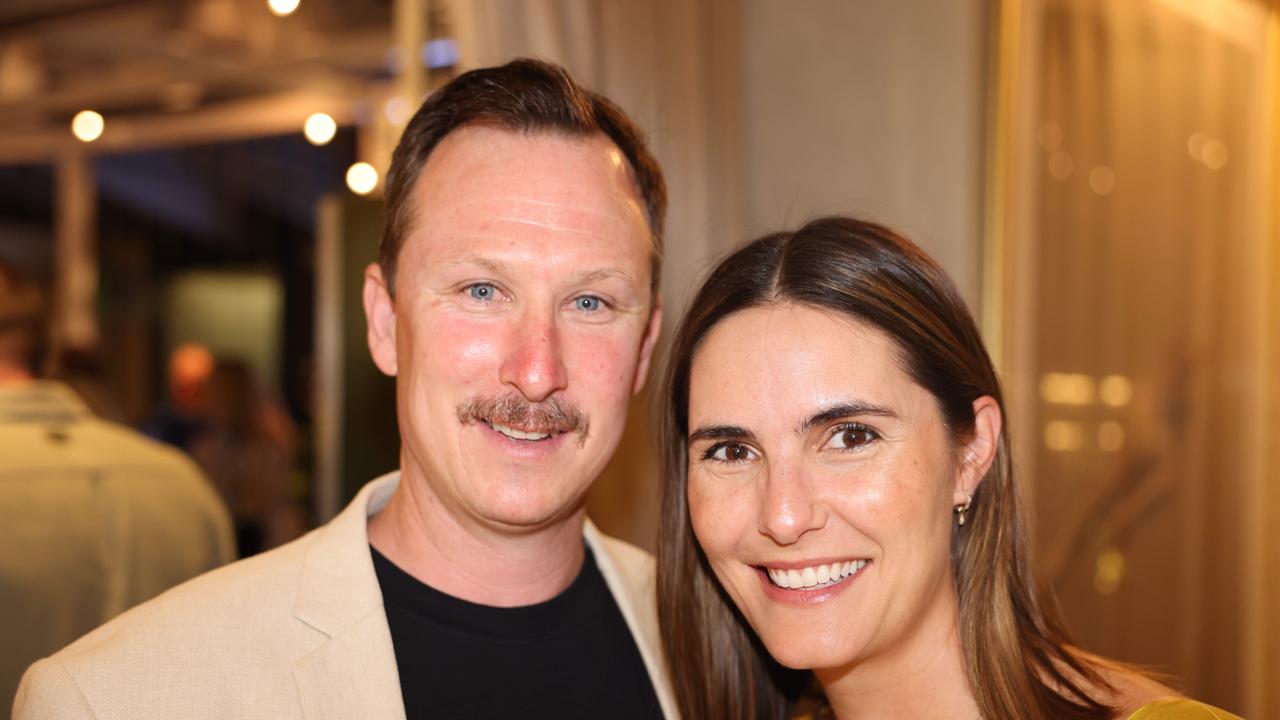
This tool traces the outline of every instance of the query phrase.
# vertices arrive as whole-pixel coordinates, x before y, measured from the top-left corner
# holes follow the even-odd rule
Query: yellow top
[[[1220,709],[1190,699],[1174,699],[1153,702],[1143,706],[1125,720],[1244,720],[1238,716]],[[833,720],[837,717],[831,707],[825,706],[802,710],[791,716],[791,720]]]
[[[1238,716],[1214,707],[1188,699],[1179,699],[1153,702],[1144,706],[1130,716],[1127,720],[1243,720]]]

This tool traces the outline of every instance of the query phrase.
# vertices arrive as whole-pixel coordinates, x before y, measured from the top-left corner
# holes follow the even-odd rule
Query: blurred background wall
[[[1280,38],[1276,4],[1257,0],[370,0],[8,0],[0,5],[0,256],[53,287],[62,349],[97,360],[77,365],[111,416],[140,425],[173,398],[164,374],[170,351],[192,341],[250,365],[276,414],[295,426],[289,501],[321,523],[372,475],[396,467],[393,387],[367,361],[358,293],[362,265],[373,260],[380,223],[380,179],[400,130],[422,95],[462,70],[528,54],[555,60],[623,106],[649,133],[672,191],[663,290],[669,336],[692,288],[719,255],[749,237],[834,212],[863,215],[902,229],[943,262],[978,315],[1006,382],[1018,469],[1032,508],[1038,563],[1059,594],[1070,625],[1088,649],[1164,669],[1184,679],[1187,691],[1250,717],[1280,717],[1280,300],[1280,205],[1274,202],[1280,170]],[[634,404],[624,445],[588,500],[592,515],[609,532],[651,547],[658,495],[648,393]]]
[[[1116,2],[1089,0],[1041,0],[1002,5],[995,143],[991,222],[1004,228],[993,236],[990,257],[1004,264],[987,279],[994,314],[1003,313],[1002,359],[1012,388],[1021,469],[1033,501],[1039,562],[1085,647],[1173,671],[1197,691],[1253,717],[1276,716],[1279,639],[1276,629],[1280,569],[1277,360],[1280,337],[1280,260],[1276,221],[1277,25],[1275,6],[1245,0]]]

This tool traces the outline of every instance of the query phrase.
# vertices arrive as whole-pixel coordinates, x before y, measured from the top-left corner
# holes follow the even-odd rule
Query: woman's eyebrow
[[[899,418],[898,414],[891,409],[859,401],[834,404],[816,413],[805,420],[796,429],[797,434],[806,434],[816,426],[824,425],[843,418],[870,415],[895,419]]]
[[[687,440],[689,444],[702,440],[711,439],[715,440],[734,439],[750,440],[754,439],[754,433],[742,427],[727,425],[712,425],[700,427],[690,433]]]

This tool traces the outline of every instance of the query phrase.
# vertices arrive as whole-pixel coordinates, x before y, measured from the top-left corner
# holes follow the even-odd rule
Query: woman
[[[720,263],[697,294],[673,344],[663,393],[664,489],[658,587],[664,643],[685,718],[786,717],[810,676],[818,679],[831,712],[842,718],[1195,718],[1232,717],[1185,699],[1150,678],[1072,647],[1052,606],[1033,579],[1004,425],[1000,385],[973,321],[946,274],[915,245],[883,227],[851,219],[829,218],[752,242]]]

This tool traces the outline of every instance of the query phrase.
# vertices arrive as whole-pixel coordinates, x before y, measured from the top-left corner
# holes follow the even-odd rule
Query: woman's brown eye
[[[876,437],[874,433],[868,428],[860,426],[848,426],[839,432],[841,442],[845,448],[856,448],[867,444],[873,441]]]
[[[748,446],[738,443],[718,443],[707,450],[702,457],[706,460],[733,463],[747,461],[752,459],[752,451]]]

